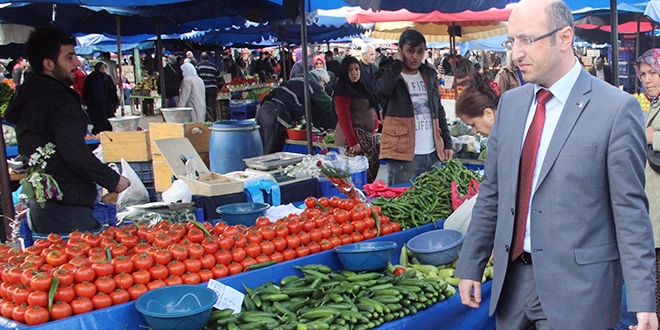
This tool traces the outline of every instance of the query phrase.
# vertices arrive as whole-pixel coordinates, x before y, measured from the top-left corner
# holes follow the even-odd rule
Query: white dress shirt
[[[530,221],[531,207],[539,176],[549,145],[565,105],[574,85],[577,80],[582,68],[577,59],[571,70],[548,89],[554,95],[546,104],[546,115],[538,150],[534,171],[527,219],[526,222],[526,229],[523,249],[527,252],[531,252]],[[538,90],[543,88],[539,85],[534,85],[535,96],[528,113],[526,122],[525,135],[531,125],[536,109],[537,102],[536,97]],[[522,143],[520,147],[522,151],[525,136],[523,136]]]

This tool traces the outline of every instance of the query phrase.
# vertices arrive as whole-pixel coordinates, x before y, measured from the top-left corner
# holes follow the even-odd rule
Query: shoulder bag
[[[660,152],[654,150],[652,144],[648,144],[646,152],[647,156],[647,160],[650,166],[655,172],[660,173]],[[649,124],[647,127],[651,126],[651,125],[657,116],[660,111],[658,111],[649,122]]]

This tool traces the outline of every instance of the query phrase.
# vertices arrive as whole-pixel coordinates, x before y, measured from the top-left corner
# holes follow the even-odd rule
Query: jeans
[[[256,121],[259,126],[259,131],[264,147],[264,155],[282,151],[285,143],[286,135],[286,129],[279,123],[277,119],[282,110],[283,106],[273,101],[266,101],[261,105],[256,114]]]
[[[424,155],[415,155],[412,161],[405,161],[389,159],[387,160],[388,182],[389,186],[403,183],[407,183],[413,180],[422,173],[431,170],[434,165],[440,168],[441,164],[436,151],[432,152],[432,153]]]
[[[626,296],[626,288],[624,282],[623,287],[622,294],[621,317],[619,324],[615,325],[611,330],[627,330],[629,325],[636,325],[637,323],[636,313],[629,312],[627,311]]]

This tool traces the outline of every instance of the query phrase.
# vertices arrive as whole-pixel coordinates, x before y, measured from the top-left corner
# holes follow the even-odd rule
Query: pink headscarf
[[[323,63],[325,69],[326,67],[326,62],[325,58],[323,54],[318,54],[314,56],[313,59],[312,63],[315,68],[316,66],[316,64],[320,59]]]
[[[636,72],[637,78],[641,80],[640,76],[639,67],[639,63],[645,63],[651,66],[656,72],[660,74],[660,48],[653,48],[643,53],[639,58],[635,66],[635,70]],[[646,95],[650,100],[654,98],[650,96],[645,92]]]

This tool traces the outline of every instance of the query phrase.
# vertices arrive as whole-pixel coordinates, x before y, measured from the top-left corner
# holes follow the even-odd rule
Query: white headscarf
[[[184,63],[182,66],[181,64],[181,68],[183,75],[184,78],[191,76],[197,76],[197,72],[194,66],[190,63]]]

